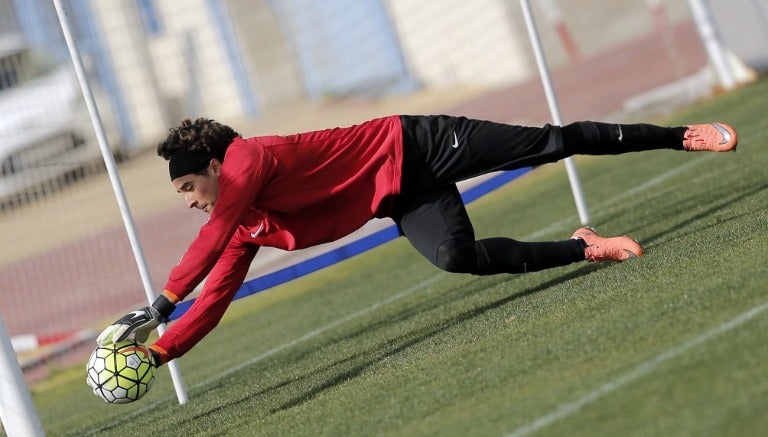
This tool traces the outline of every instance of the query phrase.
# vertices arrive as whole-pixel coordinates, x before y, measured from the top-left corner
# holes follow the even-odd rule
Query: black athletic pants
[[[401,193],[395,203],[394,218],[401,232],[420,253],[441,269],[451,272],[477,274],[520,273],[560,266],[584,259],[584,243],[580,239],[551,242],[523,242],[504,237],[476,240],[473,228],[455,182],[498,170],[508,170],[554,162],[575,154],[604,155],[665,148],[682,149],[684,127],[668,128],[644,124],[613,124],[585,121],[563,126],[525,127],[450,116],[401,116],[403,127],[404,151]]]

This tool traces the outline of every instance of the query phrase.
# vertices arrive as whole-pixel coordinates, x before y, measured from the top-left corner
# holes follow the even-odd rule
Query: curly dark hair
[[[180,150],[195,151],[200,151],[204,150],[210,152],[212,156],[223,162],[225,152],[233,139],[240,136],[235,130],[228,126],[206,118],[198,118],[193,122],[188,118],[182,120],[179,126],[169,129],[168,137],[158,144],[157,154],[169,161],[171,156]]]

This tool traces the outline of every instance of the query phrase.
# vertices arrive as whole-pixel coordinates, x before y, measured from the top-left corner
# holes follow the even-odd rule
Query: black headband
[[[191,151],[185,150],[181,150],[171,155],[169,162],[169,169],[170,177],[172,181],[177,178],[185,175],[197,173],[208,166],[212,158],[213,158],[210,152],[203,150],[197,150]]]

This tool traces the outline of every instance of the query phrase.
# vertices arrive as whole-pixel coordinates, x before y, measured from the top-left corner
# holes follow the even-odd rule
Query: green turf
[[[703,103],[664,122],[675,124],[717,119],[733,123],[741,134],[737,153],[717,154],[659,151],[613,157],[576,159],[595,226],[606,234],[627,233],[644,243],[647,256],[624,264],[598,265],[583,263],[528,275],[481,277],[441,274],[400,239],[318,273],[233,304],[222,325],[179,362],[191,395],[188,405],[176,403],[167,368],[160,369],[155,387],[143,400],[128,406],[106,406],[87,389],[81,365],[32,388],[47,435],[331,435],[502,435],[531,429],[536,435],[755,435],[768,428],[768,314],[768,298],[768,116],[768,81],[764,81]],[[535,240],[567,238],[578,225],[565,171],[558,165],[537,170],[469,206],[479,236],[503,235]]]

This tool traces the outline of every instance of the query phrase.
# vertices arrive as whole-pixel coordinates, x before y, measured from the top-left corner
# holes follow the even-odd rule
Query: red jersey
[[[391,212],[392,200],[400,191],[403,149],[401,120],[397,115],[369,121],[355,126],[284,136],[269,136],[234,139],[227,149],[219,176],[219,196],[209,218],[176,267],[171,271],[165,289],[179,300],[183,299],[208,275],[203,292],[186,314],[173,325],[153,346],[167,359],[181,356],[208,333],[216,325],[244,280],[251,262],[260,245],[293,250],[336,240],[353,232],[375,217],[385,217]]]

